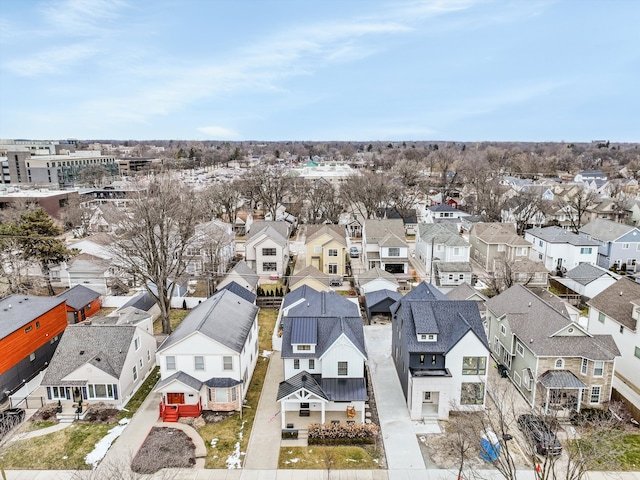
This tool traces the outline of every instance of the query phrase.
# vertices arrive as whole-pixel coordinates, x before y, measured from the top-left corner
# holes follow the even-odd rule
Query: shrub
[[[379,430],[378,425],[368,424],[349,424],[340,423],[336,424],[313,424],[308,427],[308,443],[317,445],[322,444],[326,445],[345,444],[369,444],[375,442],[375,438]]]

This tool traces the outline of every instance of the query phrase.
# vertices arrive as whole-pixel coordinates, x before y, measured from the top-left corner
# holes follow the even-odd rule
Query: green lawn
[[[179,325],[189,312],[191,310],[172,309],[169,316],[171,328],[172,331]],[[154,325],[154,334],[162,333],[162,323],[160,317],[155,320]]]
[[[625,471],[640,471],[640,434],[628,434],[623,437],[623,440],[625,452],[621,457],[621,469]]]

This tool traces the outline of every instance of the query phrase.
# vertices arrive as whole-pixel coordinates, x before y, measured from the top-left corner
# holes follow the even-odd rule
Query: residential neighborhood
[[[639,339],[640,293],[635,256],[640,239],[633,213],[638,203],[629,201],[629,215],[603,217],[599,209],[611,179],[585,171],[563,181],[523,178],[495,173],[495,191],[505,207],[488,215],[481,186],[421,171],[421,184],[401,185],[392,167],[388,198],[368,199],[358,182],[378,182],[383,176],[359,155],[344,160],[345,168],[332,171],[332,158],[288,155],[286,162],[255,152],[232,168],[175,169],[150,174],[127,171],[102,189],[119,195],[75,192],[81,202],[49,214],[39,202],[2,206],[3,243],[0,324],[0,389],[1,409],[26,417],[0,437],[0,458],[9,458],[31,438],[52,438],[73,425],[122,425],[94,465],[120,460],[124,442],[136,442],[136,453],[159,439],[161,428],[183,433],[196,448],[189,467],[158,460],[152,473],[163,468],[265,470],[324,468],[328,455],[344,455],[360,469],[392,473],[396,469],[445,471],[456,466],[451,433],[466,421],[467,437],[477,439],[468,469],[491,470],[497,465],[483,459],[482,435],[472,428],[493,423],[502,395],[509,394],[510,417],[501,426],[505,434],[497,440],[518,470],[534,470],[542,457],[520,419],[530,415],[552,425],[564,449],[557,462],[573,462],[571,441],[576,434],[595,435],[580,420],[596,414],[623,425],[627,435],[635,435],[640,416]],[[569,222],[551,216],[570,204],[553,200],[589,191],[589,208]],[[88,456],[104,434],[96,428],[96,439],[80,449]],[[27,467],[18,460],[10,460],[8,478]],[[523,218],[524,201],[540,210]],[[22,185],[10,187],[13,195],[34,191]],[[507,441],[517,442],[520,453],[508,453]],[[300,181],[313,196],[297,196]],[[44,462],[39,470],[62,470]],[[37,244],[56,239],[42,252]],[[139,457],[126,466],[137,472]],[[600,431],[616,431],[609,423]]]

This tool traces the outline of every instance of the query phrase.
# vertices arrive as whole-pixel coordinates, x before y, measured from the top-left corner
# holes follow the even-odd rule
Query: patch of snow
[[[294,459],[290,459],[289,462],[292,463],[296,463],[300,460],[297,458],[292,458]]]
[[[68,456],[66,455],[61,458],[64,460],[68,459]]]
[[[241,442],[239,441],[235,444],[233,453],[228,457],[226,461],[227,469],[239,469],[242,467],[241,456],[247,453],[240,451],[240,446]],[[243,421],[240,431],[238,435],[241,441],[243,437],[243,430],[245,422]]]
[[[217,438],[213,438],[215,439],[212,439],[210,443],[212,448],[216,448],[217,444],[217,442],[220,440]]]
[[[348,459],[344,459],[348,462],[353,462],[358,463],[358,460],[347,458]]]
[[[95,469],[100,461],[103,459],[111,445],[121,434],[123,432],[130,420],[128,417],[124,419],[120,420],[119,424],[108,431],[106,436],[104,437],[96,443],[93,450],[86,455],[85,459],[85,463],[92,466]]]
[[[266,358],[270,357],[273,353],[273,351],[265,350],[263,350],[261,356],[262,357]]]

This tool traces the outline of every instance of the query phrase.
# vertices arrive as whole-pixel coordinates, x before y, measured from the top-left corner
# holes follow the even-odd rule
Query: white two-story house
[[[160,366],[161,380],[153,390],[162,394],[160,412],[163,421],[177,421],[179,417],[194,417],[200,415],[201,410],[228,411],[239,410],[248,390],[258,356],[258,307],[227,289],[219,291],[191,311],[162,344],[158,350],[158,362]]]
[[[559,272],[565,272],[581,264],[586,263],[593,265],[597,265],[598,247],[598,242],[576,234],[557,226],[542,227],[525,230],[525,240],[531,243],[531,260],[543,262],[545,267],[549,270]]]
[[[449,287],[458,285],[465,282],[470,284],[472,280],[472,269],[469,262],[470,254],[470,245],[460,234],[459,228],[455,225],[448,223],[419,224],[416,236],[416,259],[421,262],[429,273],[434,273],[436,280],[436,285]]]
[[[391,273],[398,274],[406,274],[408,271],[408,263],[409,248],[405,238],[405,231],[402,219],[369,219],[364,222],[362,236],[363,265],[369,269],[378,267]]]
[[[273,277],[278,278],[285,275],[289,259],[289,246],[290,224],[284,221],[255,221],[252,225],[246,237],[245,250],[245,260],[249,267],[253,269],[261,278],[266,278]]]

